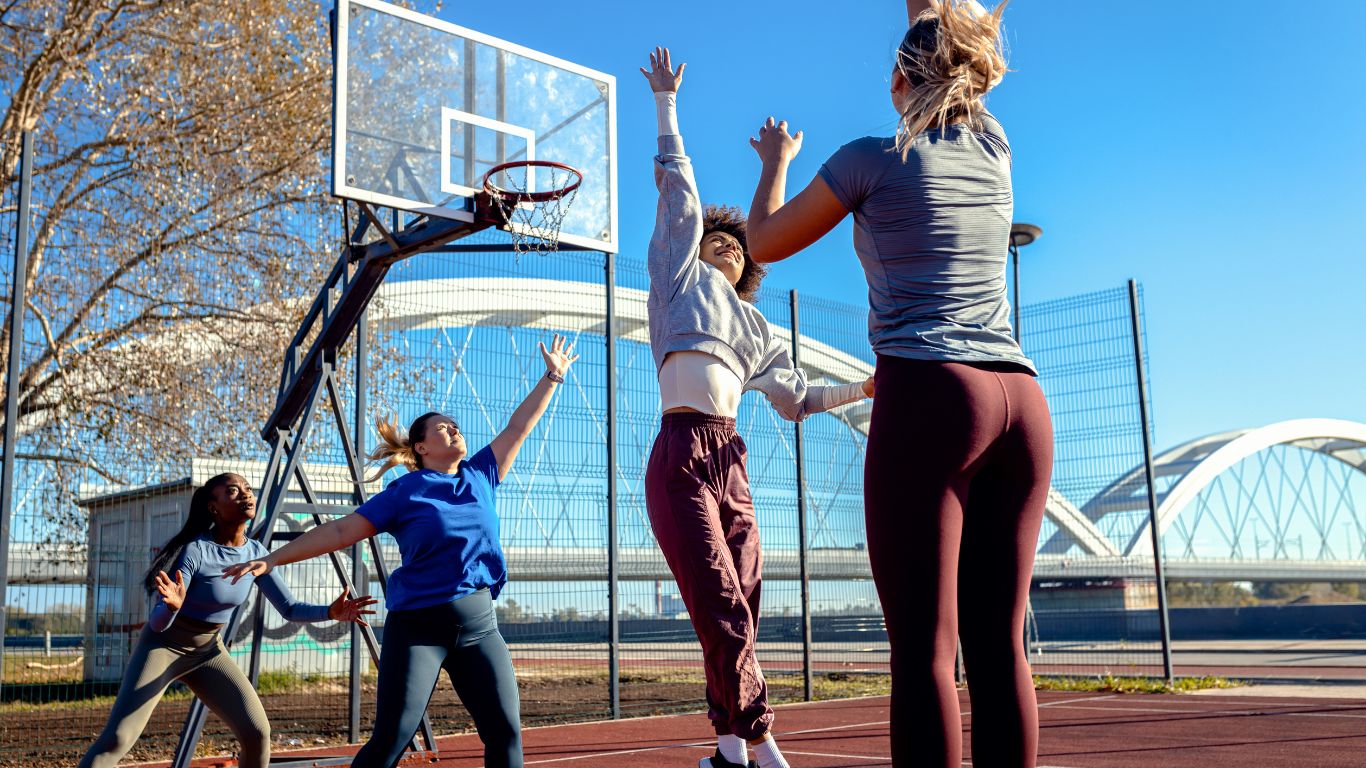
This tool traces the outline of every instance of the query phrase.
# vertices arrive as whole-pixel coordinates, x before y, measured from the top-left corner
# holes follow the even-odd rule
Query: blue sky
[[[1366,277],[1366,137],[1366,87],[1359,78],[1360,31],[1366,24],[1366,2],[1339,2],[1302,10],[1272,2],[1174,4],[1015,0],[1005,15],[1012,70],[988,102],[1005,125],[1013,143],[1016,218],[1043,226],[1044,238],[1024,251],[1024,303],[1114,287],[1133,277],[1144,283],[1159,445],[1167,446],[1196,435],[1299,417],[1365,418],[1366,344],[1362,300]],[[676,60],[690,63],[680,98],[681,125],[705,199],[748,206],[759,165],[746,140],[771,113],[806,131],[805,148],[792,167],[790,195],[807,182],[828,154],[853,137],[891,133],[894,117],[886,95],[892,53],[905,28],[903,4],[862,2],[838,5],[800,0],[779,4],[696,1],[682,5],[580,1],[523,3],[524,13],[509,14],[492,4],[446,3],[437,16],[605,71],[618,77],[620,207],[622,254],[641,257],[653,223],[654,192],[648,162],[654,150],[654,107],[638,69],[655,43],[671,45]],[[861,305],[866,289],[846,223],[809,250],[772,270],[768,284]]]

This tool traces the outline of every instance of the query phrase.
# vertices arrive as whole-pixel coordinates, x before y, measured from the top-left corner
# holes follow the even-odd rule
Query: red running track
[[[1366,701],[1243,697],[1040,692],[1040,768],[1207,768],[1214,765],[1242,768],[1340,768],[1366,766]],[[704,715],[694,714],[525,729],[526,766],[617,768],[672,766],[691,768],[714,750],[714,737]],[[887,697],[779,706],[774,733],[793,768],[857,768],[890,765]],[[474,735],[439,738],[440,759],[432,764],[441,768],[477,768],[482,765],[480,744]],[[964,711],[965,765],[970,765],[971,708],[965,691],[960,693]],[[353,748],[277,754],[276,758],[348,754]],[[223,765],[222,761],[196,760],[195,766]]]

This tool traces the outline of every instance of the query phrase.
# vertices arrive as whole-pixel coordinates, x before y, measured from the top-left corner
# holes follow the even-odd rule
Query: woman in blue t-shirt
[[[405,434],[395,425],[379,421],[379,432],[384,442],[369,458],[386,461],[376,477],[400,463],[410,470],[349,515],[313,529],[264,558],[227,569],[224,574],[236,578],[269,573],[273,567],[344,549],[363,539],[387,532],[397,540],[403,563],[389,578],[386,600],[387,614],[379,666],[376,721],[372,735],[351,764],[356,767],[387,768],[395,764],[416,732],[442,668],[446,669],[457,693],[470,712],[485,749],[485,765],[491,768],[520,768],[523,764],[517,684],[508,649],[498,629],[492,602],[507,580],[494,494],[576,356],[557,334],[550,349],[539,345],[548,370],[490,444],[471,455],[454,419],[432,411],[417,418]]]
[[[126,665],[124,678],[105,727],[79,764],[81,768],[113,768],[134,745],[167,687],[179,679],[232,729],[240,744],[238,763],[244,768],[260,768],[270,762],[270,730],[266,714],[249,679],[231,659],[219,635],[222,626],[249,595],[254,582],[287,621],[312,622],[332,620],[361,622],[374,600],[368,596],[352,599],[344,592],[331,605],[315,605],[298,602],[278,575],[271,573],[231,584],[219,578],[224,568],[267,555],[266,548],[245,533],[256,512],[255,497],[247,481],[238,474],[216,475],[192,494],[187,522],[159,551],[145,577],[146,591],[156,595],[154,606]]]
[[[1005,291],[1005,269],[1013,206],[1010,145],[1000,124],[987,112],[982,99],[1006,73],[999,28],[1004,1],[990,14],[971,0],[907,0],[910,28],[899,47],[890,80],[891,100],[900,117],[896,136],[858,138],[834,152],[803,192],[784,202],[787,166],[800,149],[803,134],[788,135],[785,123],[768,120],[753,143],[764,164],[749,216],[748,242],[754,259],[766,263],[782,260],[812,243],[849,215],[854,217],[854,246],[869,282],[869,339],[877,355],[876,392],[867,445],[864,488],[869,556],[889,635],[893,685],[891,711],[893,764],[959,767],[962,749],[961,720],[954,682],[955,640],[960,638],[971,692],[974,764],[1031,767],[1036,759],[1038,724],[1033,682],[1021,639],[1037,539],[1049,490],[1053,447],[1050,415],[1033,366],[1013,337]]]

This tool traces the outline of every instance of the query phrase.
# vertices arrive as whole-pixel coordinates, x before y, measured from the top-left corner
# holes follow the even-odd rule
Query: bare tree
[[[39,142],[34,174],[35,206],[19,405],[24,451],[43,460],[67,500],[83,481],[144,482],[168,472],[183,474],[187,458],[198,455],[240,456],[260,448],[256,430],[273,404],[281,354],[337,248],[338,214],[325,198],[323,165],[330,136],[330,54],[326,18],[315,0],[0,0],[0,74],[8,100],[0,100],[0,183],[11,184],[17,171],[19,132],[31,129]],[[8,350],[8,322],[0,331],[0,356]]]

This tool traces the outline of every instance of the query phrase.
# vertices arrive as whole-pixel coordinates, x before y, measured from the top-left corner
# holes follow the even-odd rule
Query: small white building
[[[265,462],[192,459],[188,477],[161,484],[128,489],[86,489],[79,504],[87,510],[89,519],[86,576],[84,675],[88,681],[115,681],[121,679],[127,660],[153,604],[142,583],[155,553],[184,525],[192,492],[223,471],[241,474],[259,489]],[[342,675],[349,670],[349,626],[332,622],[301,624],[284,621],[266,599],[262,670],[293,670],[303,674]],[[278,571],[297,598],[314,603],[329,603],[341,592],[341,584],[329,559],[324,557],[284,567]],[[308,465],[309,479],[322,504],[335,505],[342,514],[352,509],[352,485],[345,467]],[[276,532],[313,528],[312,509],[297,491],[289,493],[276,526]],[[245,667],[251,644],[251,612],[241,621],[232,654]],[[338,553],[347,574],[351,571],[350,553]],[[246,607],[250,611],[261,596],[255,589]],[[356,586],[363,595],[368,588],[367,582]],[[367,571],[374,573],[366,553]]]

